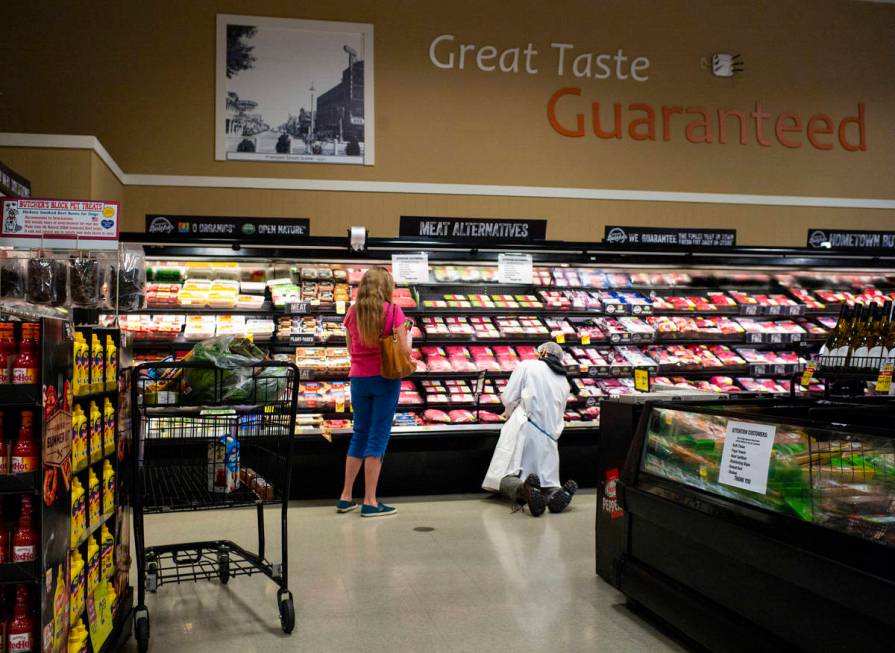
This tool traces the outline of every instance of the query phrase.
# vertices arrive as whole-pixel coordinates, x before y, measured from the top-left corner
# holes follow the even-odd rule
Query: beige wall
[[[30,181],[32,186],[32,196],[37,197],[47,197],[79,199],[83,198],[90,199],[91,185],[91,160],[93,153],[87,150],[32,148],[15,148],[1,147],[0,152],[0,160]]]
[[[0,131],[95,134],[127,173],[543,186],[893,199],[890,170],[895,169],[895,61],[890,54],[895,35],[895,5],[843,0],[732,0],[722,3],[705,0],[518,1],[474,0],[435,1],[359,0],[348,3],[296,3],[289,0],[258,0],[249,6],[234,0],[150,1],[139,3],[97,1],[47,10],[47,3],[12,0],[7,19],[18,26],[0,44],[0,54],[11,72],[0,97]],[[375,25],[376,163],[375,167],[214,161],[214,50],[216,13],[227,13],[369,22]],[[367,224],[376,235],[395,235],[399,214],[548,217],[550,238],[599,239],[604,223],[738,227],[740,243],[802,245],[808,226],[893,227],[895,211],[400,194],[133,187],[123,188],[125,228],[139,228],[146,212],[306,216],[312,218],[312,234],[340,234],[348,224]],[[560,137],[549,125],[546,108],[551,93],[564,86],[581,86],[582,97],[560,103],[560,119],[567,124],[593,101],[602,101],[606,120],[613,102],[751,110],[758,100],[772,115],[791,110],[806,120],[815,111],[838,119],[855,114],[859,101],[866,106],[867,151],[793,149],[755,144],[694,145],[684,138],[684,121],[673,122],[672,141],[610,140]],[[453,32],[459,41],[506,48],[532,42],[539,51],[539,75],[487,73],[474,69],[444,71],[430,65],[427,50],[433,36]],[[578,51],[625,52],[651,58],[650,79],[645,82],[557,77],[551,41],[575,43]],[[699,68],[700,58],[720,50],[743,53],[744,75],[732,80],[717,79]],[[89,160],[90,194],[120,194],[103,163]],[[66,175],[28,163],[33,181],[67,194]]]

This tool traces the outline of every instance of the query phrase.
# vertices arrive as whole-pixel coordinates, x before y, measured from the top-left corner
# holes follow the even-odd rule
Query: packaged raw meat
[[[451,422],[455,424],[461,424],[474,423],[476,420],[475,415],[470,411],[463,409],[450,410],[448,414]]]
[[[479,421],[482,423],[499,423],[505,421],[501,414],[496,413],[489,411],[479,411],[478,414]]]
[[[423,412],[422,417],[426,422],[435,423],[450,423],[451,421],[449,414],[437,409],[428,409]]]

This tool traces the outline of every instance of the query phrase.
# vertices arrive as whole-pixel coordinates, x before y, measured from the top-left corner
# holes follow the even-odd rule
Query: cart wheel
[[[153,593],[157,591],[158,583],[157,564],[154,562],[150,562],[147,567],[146,587],[147,591]]]
[[[147,609],[143,606],[136,608],[134,615],[134,635],[137,645],[139,653],[147,653],[149,648],[150,626],[149,618]]]
[[[230,577],[229,556],[225,553],[218,553],[219,578],[220,582],[225,585],[228,583]]]
[[[293,631],[295,624],[295,614],[292,594],[287,590],[281,591],[278,597],[278,602],[281,624],[284,633],[289,634]]]

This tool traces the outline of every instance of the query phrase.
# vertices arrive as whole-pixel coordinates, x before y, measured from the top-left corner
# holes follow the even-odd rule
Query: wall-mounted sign
[[[604,233],[604,242],[617,245],[667,245],[689,247],[731,247],[736,245],[736,229],[699,229],[677,228],[658,228],[606,225]]]
[[[0,162],[0,195],[11,197],[29,198],[31,195],[31,185],[30,181],[7,166]]]
[[[808,230],[807,243],[808,247],[819,249],[850,249],[854,250],[875,249],[895,249],[895,231],[867,231],[812,228]]]
[[[117,249],[119,228],[119,206],[117,202],[23,198],[17,199],[0,199],[2,207],[2,226],[0,230],[0,245],[33,248],[43,247],[65,249]]]
[[[516,219],[401,216],[399,232],[400,236],[417,237],[451,240],[473,240],[511,242],[515,241],[524,242],[531,240],[542,240],[546,238],[546,219]]]
[[[145,215],[145,229],[148,234],[163,235],[174,235],[180,238],[208,238],[238,241],[258,241],[278,239],[301,238],[309,236],[310,222],[308,218],[227,217],[209,216],[192,216],[149,214]]]

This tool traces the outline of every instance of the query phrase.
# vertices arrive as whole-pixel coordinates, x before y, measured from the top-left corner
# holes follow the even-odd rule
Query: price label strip
[[[648,368],[634,368],[634,384],[637,391],[646,393],[650,392],[651,384],[650,374]]]
[[[591,344],[591,339],[589,334],[586,333],[581,335],[580,341],[581,345],[586,346]]]
[[[800,385],[804,387],[808,387],[812,380],[814,374],[817,368],[817,361],[810,361],[803,372],[800,382]]]
[[[892,363],[885,364],[880,372],[876,382],[876,392],[882,394],[887,394],[890,392],[892,385],[893,370],[895,367]]]

